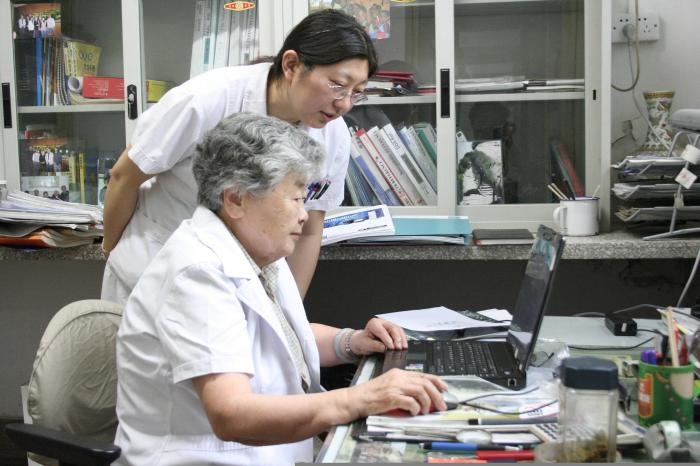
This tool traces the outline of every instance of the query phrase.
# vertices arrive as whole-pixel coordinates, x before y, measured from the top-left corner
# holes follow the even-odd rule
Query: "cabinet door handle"
[[[129,119],[133,120],[137,119],[138,115],[137,100],[137,89],[135,85],[131,84],[127,86],[127,114]]]
[[[445,68],[440,70],[440,87],[441,91],[440,102],[440,114],[442,118],[450,118],[450,70]]]
[[[12,111],[11,104],[12,106],[10,88],[10,82],[7,83],[2,83],[2,92],[3,110],[3,114],[4,128],[12,128]]]

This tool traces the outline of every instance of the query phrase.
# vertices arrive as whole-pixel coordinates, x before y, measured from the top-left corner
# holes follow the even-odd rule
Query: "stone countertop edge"
[[[592,259],[596,260],[617,259],[691,259],[696,257],[700,248],[700,238],[682,237],[662,240],[644,241],[640,235],[626,231],[617,231],[589,237],[566,237],[566,244],[563,254],[563,259]],[[529,257],[530,245],[521,245],[460,246],[448,245],[411,245],[399,246],[377,245],[363,246],[332,245],[321,248],[320,260],[524,260]],[[41,260],[62,261],[105,261],[99,243],[93,245],[69,248],[54,248],[34,250],[24,250],[5,247],[0,247],[0,260],[9,261]]]

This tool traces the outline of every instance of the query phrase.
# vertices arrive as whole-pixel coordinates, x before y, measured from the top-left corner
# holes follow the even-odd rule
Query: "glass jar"
[[[559,391],[560,412],[559,417],[559,440],[561,444],[561,460],[568,462],[614,462],[616,457],[617,407],[618,399],[618,368],[612,361],[591,357],[566,358],[562,363],[561,369]]]

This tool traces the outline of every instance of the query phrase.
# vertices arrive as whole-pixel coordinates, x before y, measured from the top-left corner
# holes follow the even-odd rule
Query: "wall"
[[[700,90],[697,85],[700,75],[700,63],[697,59],[697,45],[700,41],[700,29],[697,22],[700,17],[700,3],[696,0],[639,0],[639,12],[651,11],[658,13],[660,18],[660,40],[653,42],[640,42],[640,53],[641,71],[639,80],[634,93],[646,113],[642,92],[652,90],[674,90],[675,94],[672,109],[693,108],[700,109]],[[645,140],[646,126],[634,105],[631,92],[623,93],[613,90],[612,95],[611,135],[613,141],[623,135],[621,125],[624,120],[633,120],[635,138],[640,145]],[[630,69],[627,46],[623,44],[612,44],[612,81],[619,87],[628,88],[634,79]],[[636,147],[632,144],[623,141],[613,146],[612,161],[618,161]],[[634,13],[634,0],[613,0],[612,11]]]

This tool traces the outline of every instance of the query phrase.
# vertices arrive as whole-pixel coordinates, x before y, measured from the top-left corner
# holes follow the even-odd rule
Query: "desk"
[[[635,358],[639,355],[640,347],[647,346],[643,342],[652,337],[652,333],[642,332],[633,337],[619,337],[612,335],[605,326],[603,318],[577,317],[545,316],[539,335],[539,340],[556,340],[569,342],[578,349],[570,349],[571,355],[579,355],[583,354],[604,356],[609,355],[629,356]],[[375,442],[371,443],[363,442],[362,448],[358,448],[358,443],[351,436],[351,425],[340,425],[330,431],[316,459],[317,463],[337,463],[362,462],[362,455],[370,453],[366,449],[374,449],[370,454],[394,455],[407,462],[423,462],[423,457],[417,444],[407,444],[403,442]],[[358,384],[367,381],[373,376],[378,358],[365,358],[357,370],[351,384]],[[663,329],[662,321],[654,319],[637,319],[638,329]],[[392,458],[388,457],[382,461],[391,462]]]

